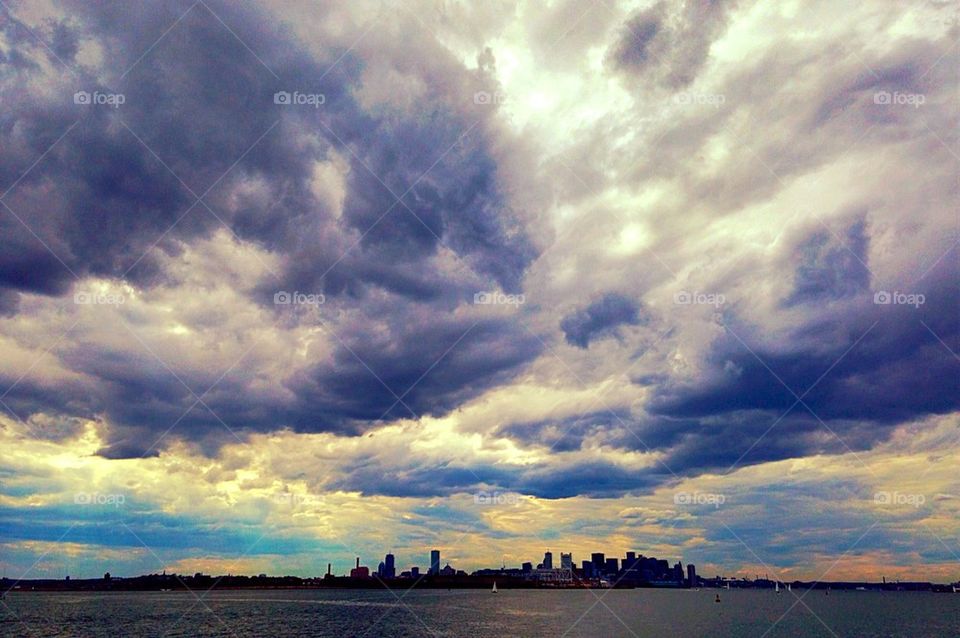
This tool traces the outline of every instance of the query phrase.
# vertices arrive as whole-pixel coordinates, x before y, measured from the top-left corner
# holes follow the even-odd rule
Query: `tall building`
[[[430,565],[429,574],[434,576],[439,575],[440,571],[440,550],[431,550],[430,559]]]
[[[625,560],[623,564],[623,568],[626,569],[634,568],[637,561],[635,552],[631,551],[627,551],[625,556]]]
[[[533,570],[533,566],[531,562],[526,562],[522,563],[522,573],[527,574],[531,573]]]
[[[586,560],[582,560],[582,574],[584,578],[593,578],[595,574],[595,570],[593,562]]]
[[[389,578],[391,579],[396,577],[395,558],[393,554],[389,553],[385,557],[384,566],[382,576],[384,578]]]
[[[605,566],[605,553],[591,553],[591,559],[593,566],[594,574],[599,575],[603,573]]]
[[[605,562],[605,573],[609,575],[616,575],[619,570],[619,560],[616,558],[608,558]]]
[[[547,551],[544,555],[543,564],[542,562],[543,569],[553,569],[552,552]]]
[[[684,582],[684,573],[683,566],[681,562],[677,562],[674,566],[673,571],[673,580],[677,582]]]
[[[698,584],[695,566],[694,564],[687,564],[687,583],[689,587],[697,587]]]
[[[565,553],[561,552],[560,557],[560,567],[563,569],[573,569],[573,564],[572,553]]]

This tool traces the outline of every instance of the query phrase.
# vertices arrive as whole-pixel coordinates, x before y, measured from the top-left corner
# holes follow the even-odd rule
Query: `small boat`
[[[721,601],[719,594],[716,594],[715,601],[715,603],[720,603]]]
[[[491,592],[495,594],[498,593],[496,582],[494,581]]]
[[[787,592],[792,591],[792,587],[790,583],[786,584],[786,586]]]
[[[781,591],[779,586],[779,582],[776,582],[775,585],[775,593],[780,595]]]

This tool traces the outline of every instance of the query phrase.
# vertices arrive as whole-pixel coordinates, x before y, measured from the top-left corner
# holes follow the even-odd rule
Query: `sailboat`
[[[496,582],[494,580],[491,592],[495,594],[498,593]]]
[[[776,582],[775,585],[775,592],[776,594],[780,594],[781,593],[779,585],[779,582]]]
[[[789,582],[786,586],[787,591],[792,591],[792,587],[790,583]]]
[[[730,582],[726,583],[725,589],[729,590],[730,588],[730,583],[728,583]]]
[[[721,601],[719,594],[716,594],[715,601],[715,603],[720,603]]]

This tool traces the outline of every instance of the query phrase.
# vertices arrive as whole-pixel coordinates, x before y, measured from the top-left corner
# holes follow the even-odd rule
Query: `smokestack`
[[[360,559],[358,556],[356,559],[356,568],[358,569],[360,565],[359,566],[360,560]]]
[[[330,563],[328,563],[328,567],[327,574],[328,576],[331,575],[332,564]]]

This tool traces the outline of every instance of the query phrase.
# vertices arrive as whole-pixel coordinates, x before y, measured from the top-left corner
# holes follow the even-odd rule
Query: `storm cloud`
[[[82,542],[127,547],[92,515],[64,508],[77,473],[90,489],[134,489],[128,518],[158,543],[186,551],[171,529],[197,529],[198,551],[214,552],[209,526],[220,519],[244,528],[226,540],[239,549],[258,525],[280,530],[297,552],[336,531],[380,549],[388,532],[418,547],[474,525],[488,539],[517,538],[538,523],[536,543],[564,533],[705,547],[711,561],[734,544],[718,522],[769,546],[726,511],[679,510],[671,491],[726,480],[738,515],[761,526],[789,514],[798,534],[826,552],[843,551],[832,530],[866,521],[863,500],[881,486],[868,474],[901,464],[938,471],[955,457],[960,393],[960,264],[957,245],[956,20],[945,5],[916,7],[908,21],[894,6],[838,8],[827,2],[793,8],[737,2],[661,2],[645,5],[512,2],[451,4],[152,2],[139,6],[70,0],[42,6],[10,1],[0,8],[0,433],[11,452],[0,471],[11,506],[0,516],[27,568],[37,557],[23,543],[52,541],[76,517]],[[476,510],[475,494],[496,491],[521,499],[514,514]],[[868,547],[903,539],[914,513],[892,522]],[[295,494],[328,500],[292,514],[274,496]],[[930,496],[939,522],[956,519],[949,499]],[[955,492],[945,471],[936,493]]]

